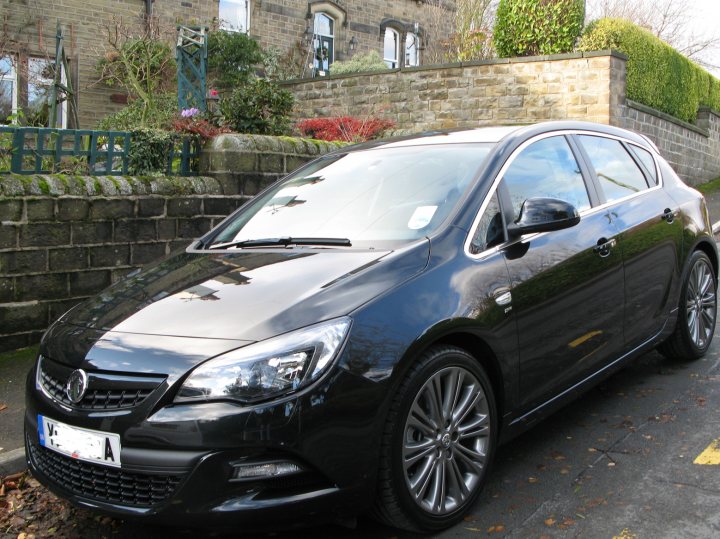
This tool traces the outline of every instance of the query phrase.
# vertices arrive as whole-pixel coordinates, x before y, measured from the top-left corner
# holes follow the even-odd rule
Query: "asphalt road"
[[[656,352],[644,355],[634,363],[530,431],[501,448],[489,482],[475,507],[463,523],[435,537],[450,538],[490,537],[531,538],[610,538],[635,539],[720,537],[720,448],[712,454],[718,465],[693,463],[720,435],[720,338],[717,333],[711,351],[704,359],[686,364],[668,360]],[[418,537],[378,525],[368,518],[360,518],[354,530],[335,525],[311,528],[298,532],[243,536],[257,538],[403,538]],[[113,531],[112,537],[135,539],[208,535],[208,530],[171,530],[124,523]]]

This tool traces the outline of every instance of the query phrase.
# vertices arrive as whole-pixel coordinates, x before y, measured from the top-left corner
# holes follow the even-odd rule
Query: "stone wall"
[[[618,104],[611,120],[612,124],[645,134],[656,143],[661,153],[673,166],[678,175],[691,185],[696,185],[720,177],[720,113],[703,107],[699,112],[697,123],[693,125],[682,121],[656,110],[627,99],[624,104]]]
[[[344,143],[311,140],[288,137],[276,137],[253,135],[224,134],[217,137],[208,143],[202,151],[200,167],[203,174],[211,176],[217,180],[225,193],[237,195],[254,196],[263,188],[312,159],[341,147]]]
[[[297,118],[325,117],[351,114],[357,116],[376,115],[395,121],[399,130],[417,132],[434,129],[532,123],[545,120],[562,119],[584,120],[630,128],[646,135],[656,143],[663,154],[687,183],[694,185],[720,177],[720,117],[716,112],[701,110],[695,126],[625,99],[626,58],[616,51],[565,54],[547,57],[517,58],[393,70],[386,72],[290,82],[288,86],[297,98]]]
[[[219,183],[211,178],[142,180],[135,178],[86,177],[64,178],[50,176],[12,177],[0,177],[0,351],[18,348],[36,342],[49,323],[80,300],[98,292],[131,271],[186,245],[207,231],[246,200],[244,196],[224,194]]]
[[[388,71],[288,82],[287,86],[295,95],[297,104],[296,115],[300,118],[307,118],[350,114],[359,116],[376,114],[394,120],[400,130],[419,131],[434,129],[506,124],[525,124],[541,120],[575,118],[607,123],[610,110],[611,65],[623,61],[620,53],[576,53],[553,56],[469,62],[417,68],[405,68]]]

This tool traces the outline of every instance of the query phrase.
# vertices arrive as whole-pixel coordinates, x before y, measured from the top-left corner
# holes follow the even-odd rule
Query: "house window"
[[[50,114],[52,103],[52,91],[54,83],[55,70],[55,63],[47,59],[30,57],[28,61],[27,72],[27,105],[25,109],[25,120],[28,125],[39,126],[50,126]],[[56,127],[67,127],[66,118],[67,101],[63,99],[56,107]],[[60,77],[61,84],[66,84],[66,79],[64,71]],[[61,92],[57,97],[62,98]]]
[[[419,45],[420,43],[418,35],[410,32],[406,33],[405,46],[405,51],[404,66],[419,66],[420,62]]]
[[[247,33],[249,29],[250,4],[249,0],[220,0],[219,5],[219,12],[220,28],[227,31]]]
[[[0,57],[0,124],[10,123],[10,117],[17,112],[17,81],[16,72],[13,59],[7,55]]]
[[[385,28],[384,45],[384,61],[390,69],[399,67],[399,57],[400,47],[399,48],[400,41],[399,34],[396,30],[389,28]]]
[[[21,61],[23,69],[18,70],[15,61],[10,56],[0,57],[0,123],[10,123],[10,116],[22,110],[25,124],[29,126],[46,127],[50,125],[50,113],[52,105],[52,93],[54,82],[54,62],[48,59],[31,57]],[[62,101],[56,106],[56,127],[67,128],[67,102],[59,92],[58,98]],[[61,74],[61,84],[66,85],[66,75],[63,70]],[[23,75],[18,76],[19,70]]]
[[[316,13],[314,16],[314,34],[313,38],[314,62],[315,73],[321,75],[326,74],[334,60],[334,31],[335,23],[334,19],[325,13]]]

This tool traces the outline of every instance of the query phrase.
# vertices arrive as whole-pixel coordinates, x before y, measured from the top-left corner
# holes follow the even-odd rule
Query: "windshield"
[[[376,247],[411,241],[425,236],[436,230],[455,207],[463,192],[467,189],[493,145],[477,144],[455,144],[373,149],[330,156],[311,163],[254,200],[214,238],[210,247],[222,248],[301,244],[308,245]]]

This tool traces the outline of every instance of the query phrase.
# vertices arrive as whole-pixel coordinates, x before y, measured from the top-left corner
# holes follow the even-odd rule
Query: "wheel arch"
[[[696,244],[691,252],[698,251],[702,251],[707,255],[711,262],[715,276],[717,282],[718,278],[718,255],[716,249],[705,237]]]
[[[508,392],[506,385],[508,381],[502,369],[499,357],[484,338],[466,329],[458,328],[451,332],[436,336],[423,342],[409,350],[410,361],[406,361],[403,374],[399,379],[403,379],[407,370],[411,368],[413,359],[419,357],[428,350],[434,347],[447,345],[456,347],[466,351],[484,368],[492,385],[498,418],[498,426],[502,430],[503,418],[508,405],[506,399]]]

